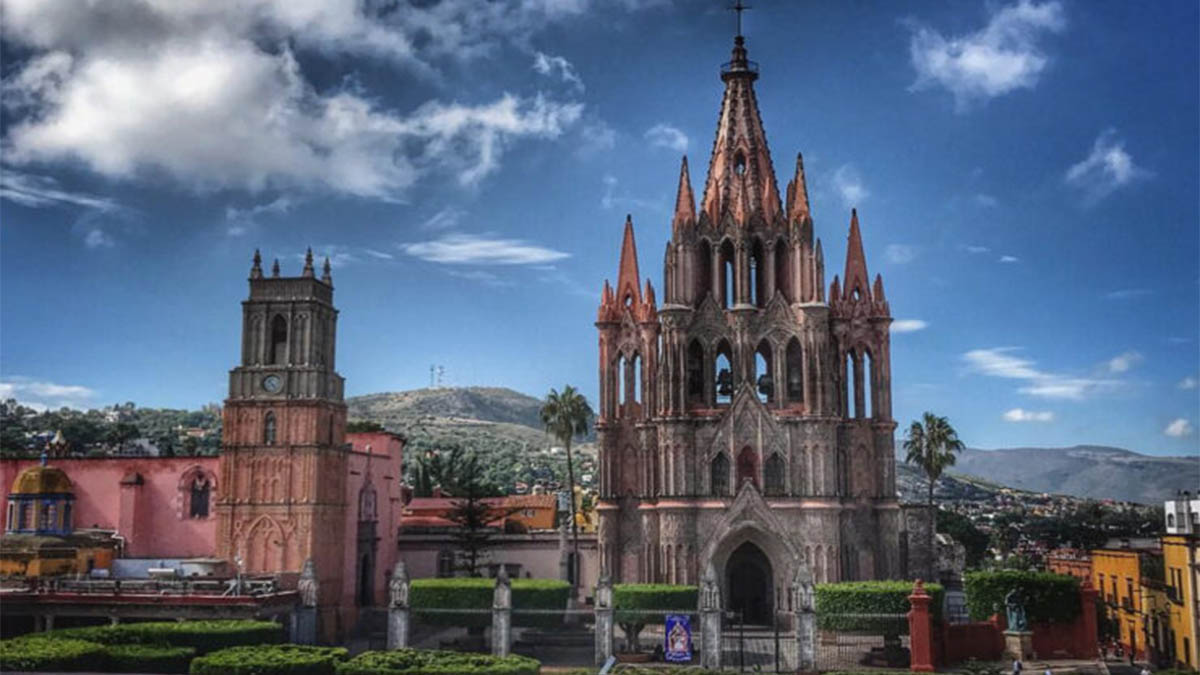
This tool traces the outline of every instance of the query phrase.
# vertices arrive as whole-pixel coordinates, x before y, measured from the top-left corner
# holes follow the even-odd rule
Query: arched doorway
[[[770,625],[773,621],[773,572],[771,564],[764,552],[752,542],[744,542],[730,556],[726,566],[726,576],[730,610],[741,612],[745,623],[751,624]]]

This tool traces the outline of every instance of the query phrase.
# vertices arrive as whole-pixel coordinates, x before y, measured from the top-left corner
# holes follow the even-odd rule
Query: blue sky
[[[430,364],[442,364],[449,385],[502,385],[536,395],[572,382],[593,398],[597,389],[595,312],[604,278],[615,278],[624,214],[633,214],[643,271],[659,287],[681,154],[689,155],[694,188],[701,191],[722,91],[717,69],[729,56],[734,20],[722,3],[562,0],[348,3],[95,2],[3,0],[3,179],[0,195],[0,394],[39,405],[89,407],[130,400],[146,406],[194,407],[221,400],[239,353],[240,309],[253,250],[298,275],[305,246],[332,257],[340,318],[338,364],[350,395],[427,386]],[[744,20],[750,57],[762,64],[757,93],[778,176],[790,176],[796,151],[804,152],[817,233],[824,242],[829,283],[841,269],[851,206],[859,209],[871,274],[882,272],[896,323],[893,338],[894,411],[901,428],[926,409],[948,416],[972,446],[1111,444],[1160,455],[1198,453],[1200,282],[1200,107],[1196,2],[757,3]]]

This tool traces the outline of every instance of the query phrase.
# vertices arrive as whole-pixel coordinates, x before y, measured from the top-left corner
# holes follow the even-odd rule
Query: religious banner
[[[669,662],[690,662],[692,658],[692,645],[689,615],[670,614],[665,617],[664,644],[664,659]]]

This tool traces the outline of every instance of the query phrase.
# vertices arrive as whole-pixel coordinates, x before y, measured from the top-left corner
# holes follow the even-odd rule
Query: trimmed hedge
[[[219,650],[192,660],[189,672],[193,675],[334,675],[337,671],[337,665],[348,658],[348,650],[340,647],[322,647],[285,644],[278,645],[240,646]]]
[[[57,639],[39,635],[8,640],[0,641],[0,672],[17,671],[64,671],[68,672],[94,670],[106,661],[105,646],[96,643],[78,639]]]
[[[862,581],[820,584],[815,587],[815,608],[818,628],[825,630],[892,635],[903,635],[908,633],[908,623],[906,619],[896,615],[905,615],[911,608],[907,597],[912,594],[913,584],[907,581]],[[932,596],[931,607],[935,620],[940,619],[944,593],[942,585],[931,583],[925,585],[926,592]]]
[[[189,665],[197,651],[191,647],[177,647],[157,645],[127,644],[106,646],[107,662],[106,672],[121,673],[180,673],[185,674],[189,672]]]
[[[646,625],[655,625],[663,623],[666,612],[694,614],[698,605],[698,587],[690,585],[648,584],[615,584],[613,588],[614,619],[625,634],[627,651],[636,652],[639,648],[638,637]]]
[[[366,651],[348,662],[337,664],[337,675],[538,675],[541,663],[531,658],[518,655],[499,657],[483,654],[439,650],[400,649],[385,651]]]
[[[490,610],[492,606],[495,580],[489,578],[462,577],[415,579],[410,584],[410,602],[417,619],[423,623],[464,627],[486,627],[491,625],[491,614],[487,612],[452,612],[422,613],[421,609],[451,609]],[[519,610],[532,609],[565,610],[571,589],[570,584],[564,581],[548,579],[512,579],[513,625],[548,627],[560,626],[563,622],[563,614],[523,614]]]
[[[1030,625],[1036,622],[1067,623],[1074,621],[1081,611],[1079,581],[1074,577],[1046,572],[1033,572],[1017,570],[967,572],[965,576],[965,587],[968,610],[972,621],[983,621],[995,613],[1005,614],[1005,595],[1014,588],[1020,589],[1026,600],[1025,611]]]
[[[283,642],[283,626],[269,621],[237,620],[195,620],[197,621],[129,623],[112,626],[97,626],[56,630],[42,635],[58,639],[80,639],[107,645],[127,644],[166,645],[177,647],[192,647],[200,654],[229,647]]]

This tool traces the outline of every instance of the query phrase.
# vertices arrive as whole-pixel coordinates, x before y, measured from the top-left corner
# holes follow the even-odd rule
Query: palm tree
[[[954,465],[956,461],[956,453],[962,451],[965,446],[946,418],[937,416],[928,411],[923,414],[922,421],[912,421],[902,445],[906,452],[905,462],[916,465],[923,470],[929,479],[928,488],[928,500],[930,519],[930,556],[935,555],[936,512],[934,510],[934,486],[946,468]]]
[[[574,567],[570,572],[573,585],[578,583],[577,565],[579,557],[574,493],[575,486],[571,448],[571,441],[575,436],[587,434],[589,421],[593,413],[584,396],[578,393],[574,387],[566,385],[561,393],[552,388],[547,396],[540,412],[541,419],[548,433],[552,434],[565,448],[567,457],[569,514],[571,526]]]

